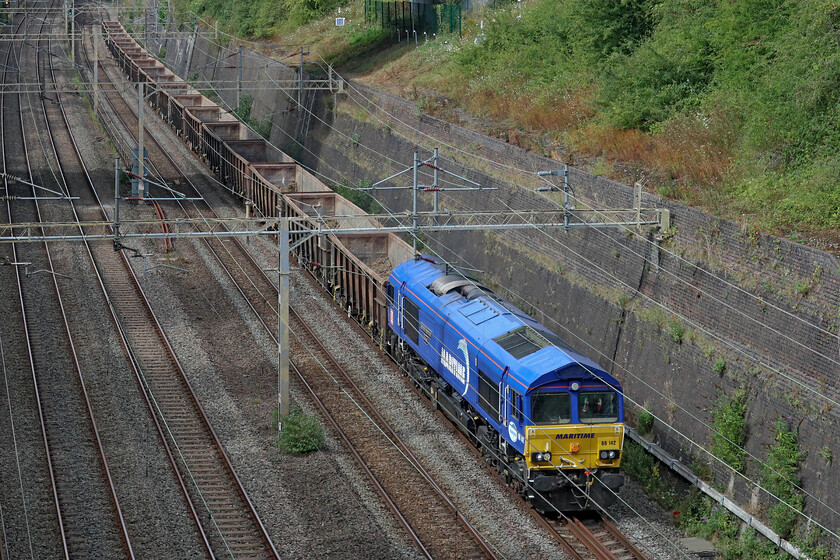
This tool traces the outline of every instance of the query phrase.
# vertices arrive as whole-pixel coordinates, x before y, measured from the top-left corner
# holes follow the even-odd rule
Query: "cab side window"
[[[520,423],[523,421],[524,415],[522,409],[522,396],[518,393],[511,389],[511,413],[512,417],[516,422]]]
[[[531,398],[531,422],[537,425],[545,425],[568,424],[571,420],[571,397],[569,393],[563,392],[539,392]]]

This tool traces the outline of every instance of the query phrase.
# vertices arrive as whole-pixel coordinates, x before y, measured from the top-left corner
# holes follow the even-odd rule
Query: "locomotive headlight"
[[[610,450],[608,453],[608,458],[611,459],[615,459],[617,456],[617,451],[613,450]]]
[[[599,458],[602,460],[613,460],[618,457],[619,451],[617,450],[601,450],[599,453]]]
[[[543,461],[549,462],[551,459],[551,454],[550,452],[546,452],[544,453],[543,454]]]
[[[531,455],[531,462],[546,462],[550,461],[551,455],[549,452],[533,452]]]

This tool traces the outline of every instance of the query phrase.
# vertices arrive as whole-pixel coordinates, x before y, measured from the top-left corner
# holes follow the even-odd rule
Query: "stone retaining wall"
[[[840,309],[840,264],[834,255],[786,240],[759,234],[743,226],[645,192],[642,206],[670,209],[673,226],[659,242],[653,231],[616,229],[480,232],[425,236],[428,246],[452,262],[479,270],[497,289],[607,368],[623,383],[629,400],[650,407],[657,417],[654,435],[672,454],[706,458],[697,447],[710,447],[709,414],[717,395],[746,387],[749,396],[747,450],[763,460],[772,441],[772,422],[780,415],[799,425],[801,448],[809,453],[802,466],[803,487],[829,505],[806,499],[807,511],[829,527],[837,526],[840,517],[831,504],[832,490],[840,487],[840,466],[832,467],[817,452],[825,447],[840,455],[840,410],[833,405],[840,400],[840,345],[837,337]],[[412,102],[351,82],[347,95],[306,97],[313,114],[289,111],[288,95],[262,90],[254,91],[254,117],[273,116],[272,141],[328,180],[356,185],[362,180],[376,181],[410,166],[415,149],[425,160],[439,146],[442,167],[498,190],[487,193],[441,193],[441,206],[452,210],[550,208],[562,202],[560,195],[551,195],[553,202],[532,190],[543,183],[532,172],[559,168],[559,163],[498,140],[421,113]],[[197,73],[212,79],[235,80],[236,69],[213,68],[213,61],[234,52],[200,38],[194,50],[190,39],[167,45],[167,60],[183,76]],[[628,208],[632,206],[632,187],[572,168],[569,178],[579,207]],[[244,67],[245,82],[294,78],[294,70],[257,61]],[[742,504],[765,503],[739,478],[712,462],[719,479]],[[395,212],[411,208],[409,191],[381,191],[379,199]],[[750,463],[745,476],[758,480],[760,467]],[[677,322],[686,329],[679,343],[674,338]],[[430,195],[423,195],[420,208],[430,209]],[[723,372],[712,369],[718,359],[726,362]],[[235,92],[221,94],[231,103]]]

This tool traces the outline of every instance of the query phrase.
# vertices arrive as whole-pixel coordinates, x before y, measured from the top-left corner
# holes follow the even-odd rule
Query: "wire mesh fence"
[[[428,4],[415,2],[395,0],[365,0],[365,19],[367,23],[378,26],[383,29],[390,29],[400,35],[405,34],[409,36],[425,33],[427,37],[433,34],[456,33],[461,34],[461,5],[456,3],[438,4]]]

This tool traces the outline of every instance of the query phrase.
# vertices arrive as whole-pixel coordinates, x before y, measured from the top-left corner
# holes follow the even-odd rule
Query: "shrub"
[[[794,287],[797,293],[802,296],[805,296],[809,294],[811,290],[811,282],[807,280],[802,281],[795,281]]]
[[[718,358],[714,363],[713,367],[713,371],[718,374],[723,374],[726,368],[726,363],[724,359],[720,358]]]
[[[763,488],[779,501],[769,509],[770,526],[784,538],[788,538],[792,533],[795,527],[804,502],[803,494],[796,489],[800,481],[798,476],[801,462],[805,455],[799,448],[797,431],[790,426],[786,420],[780,417],[775,422],[775,439],[762,469],[761,479]]]
[[[679,319],[675,317],[671,317],[668,321],[667,326],[669,335],[672,340],[678,344],[682,343],[685,332],[685,328]]]
[[[743,471],[746,464],[746,454],[742,446],[746,435],[746,422],[745,418],[747,402],[747,395],[745,389],[737,389],[730,398],[723,394],[719,394],[712,412],[712,426],[715,431],[712,437],[712,453],[725,462],[733,469],[739,472]]]
[[[293,410],[283,423],[278,443],[281,449],[286,452],[300,454],[318,450],[322,447],[325,440],[324,430],[316,415],[307,415],[298,410]]]
[[[645,408],[639,411],[636,427],[639,433],[646,436],[651,433],[654,421],[654,415],[647,406]]]
[[[833,457],[831,449],[827,446],[823,446],[818,452],[818,455],[825,460],[826,467],[828,467],[832,464]]]
[[[368,181],[361,181],[357,187],[350,186],[346,181],[341,185],[336,185],[332,187],[335,192],[360,208],[370,214],[379,214],[382,210],[382,205],[367,191],[360,190],[358,189],[369,187],[371,183]]]

